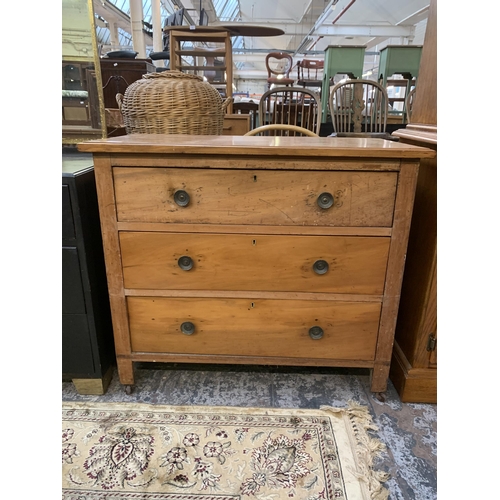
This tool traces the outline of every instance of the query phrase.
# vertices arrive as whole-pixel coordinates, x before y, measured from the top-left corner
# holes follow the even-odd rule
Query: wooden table
[[[380,394],[386,390],[419,160],[435,155],[429,149],[378,139],[286,137],[134,135],[79,144],[80,151],[93,152],[120,382],[130,391],[134,383],[133,362],[143,361],[355,367],[369,368],[372,372],[371,390]]]

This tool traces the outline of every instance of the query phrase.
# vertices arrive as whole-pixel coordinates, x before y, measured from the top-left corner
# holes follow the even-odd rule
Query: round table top
[[[276,36],[283,35],[285,32],[281,29],[269,26],[250,25],[246,24],[238,23],[234,23],[232,24],[224,24],[223,26],[233,33],[239,36],[246,36],[250,37],[255,36],[255,37]]]
[[[194,27],[186,25],[178,26],[167,26],[163,28],[163,31],[177,30],[182,31],[189,31],[205,33],[220,31],[229,31],[234,36],[262,37],[267,36],[278,36],[284,34],[284,30],[268,26],[261,26],[238,23],[234,23],[230,24],[205,26],[194,26]]]

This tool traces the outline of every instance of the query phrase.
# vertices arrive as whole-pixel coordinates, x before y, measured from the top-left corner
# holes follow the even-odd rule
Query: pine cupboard
[[[430,149],[377,139],[286,137],[188,136],[138,134],[79,144],[79,150],[93,153],[120,382],[130,391],[134,383],[134,361],[269,364],[370,368],[372,374],[371,391],[382,394],[386,389],[419,161],[435,155]]]

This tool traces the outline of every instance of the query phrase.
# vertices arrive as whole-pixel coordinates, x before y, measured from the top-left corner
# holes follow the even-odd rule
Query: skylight
[[[225,22],[232,22],[240,20],[240,9],[239,0],[213,0],[212,3],[218,20]],[[183,8],[183,3],[179,0],[160,0],[162,27],[166,18],[178,8]],[[100,26],[96,26],[97,37],[98,43],[101,47],[110,44],[110,32],[108,28]],[[128,16],[130,16],[130,0],[100,0],[111,4]],[[124,29],[120,28],[118,30],[119,45],[122,47],[130,47],[133,45],[131,33]],[[152,23],[152,13],[151,0],[143,0],[143,21],[151,26]],[[243,37],[236,37],[233,41],[233,50],[244,47]],[[191,12],[186,9],[188,18]],[[153,49],[148,46],[148,51]],[[211,18],[210,21],[215,21]]]

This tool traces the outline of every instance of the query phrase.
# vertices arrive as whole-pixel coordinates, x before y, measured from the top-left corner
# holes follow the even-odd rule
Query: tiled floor
[[[386,401],[382,403],[374,397],[369,388],[369,375],[367,370],[308,368],[146,364],[137,363],[136,368],[136,383],[132,393],[128,396],[119,381],[116,370],[105,396],[84,396],[77,393],[72,382],[62,382],[62,401],[97,401],[108,402],[131,401],[154,404],[294,408],[318,408],[322,405],[343,407],[349,399],[369,407],[375,423],[379,428],[377,435],[387,446],[387,450],[375,463],[375,469],[388,471],[392,475],[386,485],[390,491],[390,500],[433,500],[437,498],[437,404],[403,404],[391,383],[388,388]]]

